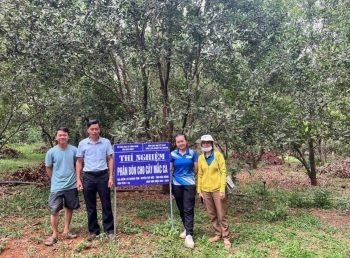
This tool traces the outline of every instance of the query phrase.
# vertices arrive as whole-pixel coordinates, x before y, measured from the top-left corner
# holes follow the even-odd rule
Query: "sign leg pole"
[[[116,236],[116,215],[117,217],[116,210],[116,196],[117,190],[116,192],[116,188],[114,185],[114,233]]]
[[[174,226],[173,215],[172,198],[172,192],[171,181],[169,182],[170,196],[170,201],[171,217],[171,225],[172,225],[171,229],[174,230]]]

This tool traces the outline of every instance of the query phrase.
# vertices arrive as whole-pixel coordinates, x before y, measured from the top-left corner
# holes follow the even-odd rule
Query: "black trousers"
[[[176,185],[172,185],[172,192],[175,198],[177,206],[179,210],[181,219],[186,230],[186,235],[193,235],[194,219],[194,211],[196,192],[196,186],[194,185],[182,186]]]
[[[108,234],[114,234],[114,221],[111,202],[111,196],[110,189],[108,186],[109,175],[107,170],[103,172],[85,172],[83,180],[83,192],[85,200],[87,213],[88,217],[88,224],[89,232],[97,235],[100,234],[100,227],[98,223],[96,205],[96,194],[98,193],[102,206],[102,217],[104,232]]]

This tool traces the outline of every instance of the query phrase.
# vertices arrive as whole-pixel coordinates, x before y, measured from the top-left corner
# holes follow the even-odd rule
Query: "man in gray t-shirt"
[[[51,246],[57,242],[58,236],[59,210],[63,209],[63,202],[64,200],[65,214],[65,219],[64,230],[62,236],[66,238],[75,238],[78,236],[70,230],[70,224],[73,213],[73,210],[80,208],[77,188],[76,187],[76,178],[75,167],[77,148],[69,144],[68,145],[69,135],[69,130],[65,127],[59,127],[56,131],[55,138],[57,142],[57,145],[48,151],[45,158],[45,162],[46,170],[51,180],[51,189],[48,202],[51,215],[51,223],[53,232],[51,237],[50,237],[45,241],[45,245]]]

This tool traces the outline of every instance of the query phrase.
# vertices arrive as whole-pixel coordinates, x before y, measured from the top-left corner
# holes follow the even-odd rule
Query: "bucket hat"
[[[214,142],[214,140],[212,136],[210,135],[204,135],[200,137],[202,138],[200,140],[202,141],[200,142],[205,141],[210,141]]]

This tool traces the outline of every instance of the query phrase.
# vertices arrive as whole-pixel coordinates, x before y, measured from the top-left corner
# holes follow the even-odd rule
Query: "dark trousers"
[[[96,205],[96,194],[98,193],[102,206],[102,216],[104,232],[108,234],[114,234],[114,221],[111,202],[111,198],[110,189],[108,186],[109,175],[106,170],[105,173],[97,172],[85,172],[83,180],[83,192],[85,200],[88,218],[88,224],[89,232],[97,235],[100,234],[100,227],[98,223]]]
[[[172,192],[175,198],[177,206],[179,210],[181,219],[186,230],[186,235],[193,235],[194,219],[194,211],[196,192],[196,186],[194,185],[182,186],[176,185],[172,185]]]

